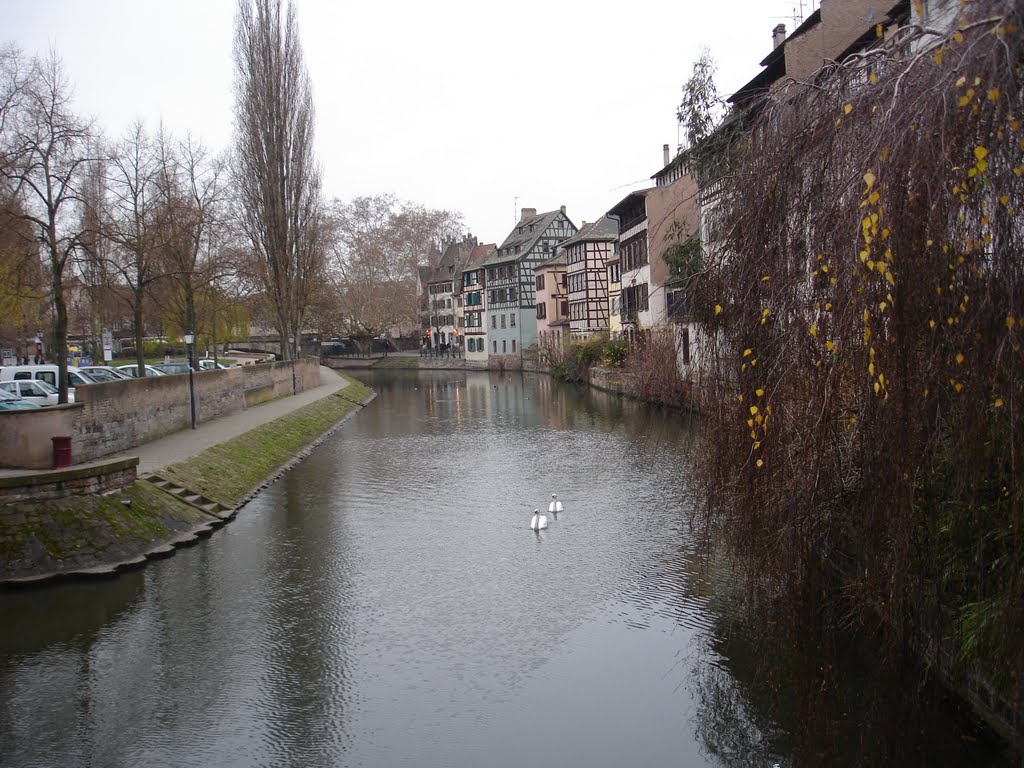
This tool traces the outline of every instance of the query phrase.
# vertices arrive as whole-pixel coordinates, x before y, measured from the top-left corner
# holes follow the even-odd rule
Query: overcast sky
[[[662,144],[678,145],[675,106],[702,46],[707,46],[718,65],[718,90],[729,95],[759,72],[759,61],[770,51],[772,27],[784,22],[790,32],[801,0],[680,0],[601,3],[572,0],[436,0],[379,0],[356,3],[345,0],[294,0],[318,114],[317,146],[329,198],[388,193],[432,207],[461,211],[468,229],[483,242],[502,241],[514,223],[516,206],[550,210],[564,204],[573,222],[593,221],[662,167]],[[77,110],[95,118],[108,136],[118,137],[136,117],[154,128],[161,119],[176,134],[191,132],[215,152],[228,148],[232,134],[232,30],[235,0],[1,0],[4,34],[29,54],[57,50],[73,83]]]

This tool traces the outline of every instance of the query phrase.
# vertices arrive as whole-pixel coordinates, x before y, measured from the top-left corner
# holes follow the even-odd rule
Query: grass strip
[[[335,372],[349,382],[348,386],[334,394],[323,398],[211,448],[194,457],[167,467],[159,473],[182,486],[228,506],[235,507],[255,488],[272,476],[275,471],[358,407],[357,403],[367,397],[372,390],[349,376]]]

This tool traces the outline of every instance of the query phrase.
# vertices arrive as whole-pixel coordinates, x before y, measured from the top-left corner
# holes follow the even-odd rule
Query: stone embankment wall
[[[73,495],[101,494],[120,489],[133,484],[137,477],[138,457],[131,457],[84,467],[75,467],[51,472],[0,477],[0,520],[13,513],[6,505],[28,500],[35,502],[63,498]]]
[[[52,435],[71,435],[73,462],[78,464],[130,449],[137,445],[191,427],[191,402],[188,375],[173,375],[94,384],[76,389],[76,404],[59,408],[1,413],[6,441],[0,441],[0,467],[47,469],[52,463]],[[291,362],[280,362],[195,372],[192,377],[197,424],[259,403],[320,386],[319,361],[314,357]]]

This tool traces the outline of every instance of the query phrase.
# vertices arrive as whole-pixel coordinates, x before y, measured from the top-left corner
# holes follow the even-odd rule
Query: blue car
[[[0,410],[18,410],[39,409],[41,406],[23,399],[8,392],[0,390]]]

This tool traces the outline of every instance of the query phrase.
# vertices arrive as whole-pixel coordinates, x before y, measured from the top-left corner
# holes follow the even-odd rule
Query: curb
[[[343,389],[326,396],[341,398],[357,406],[271,474],[269,478],[240,500],[236,507],[218,516],[184,499],[181,494],[160,488],[164,492],[197,509],[211,519],[141,552],[138,556],[124,560],[75,570],[52,572],[26,577],[0,580],[0,590],[15,590],[46,586],[61,582],[115,578],[121,573],[140,568],[150,561],[167,558],[175,554],[178,549],[195,545],[235,518],[238,511],[307,457],[318,447],[341,428],[348,420],[364,408],[378,396],[374,391],[361,401],[342,396]],[[152,482],[149,477],[140,477],[139,480]]]

